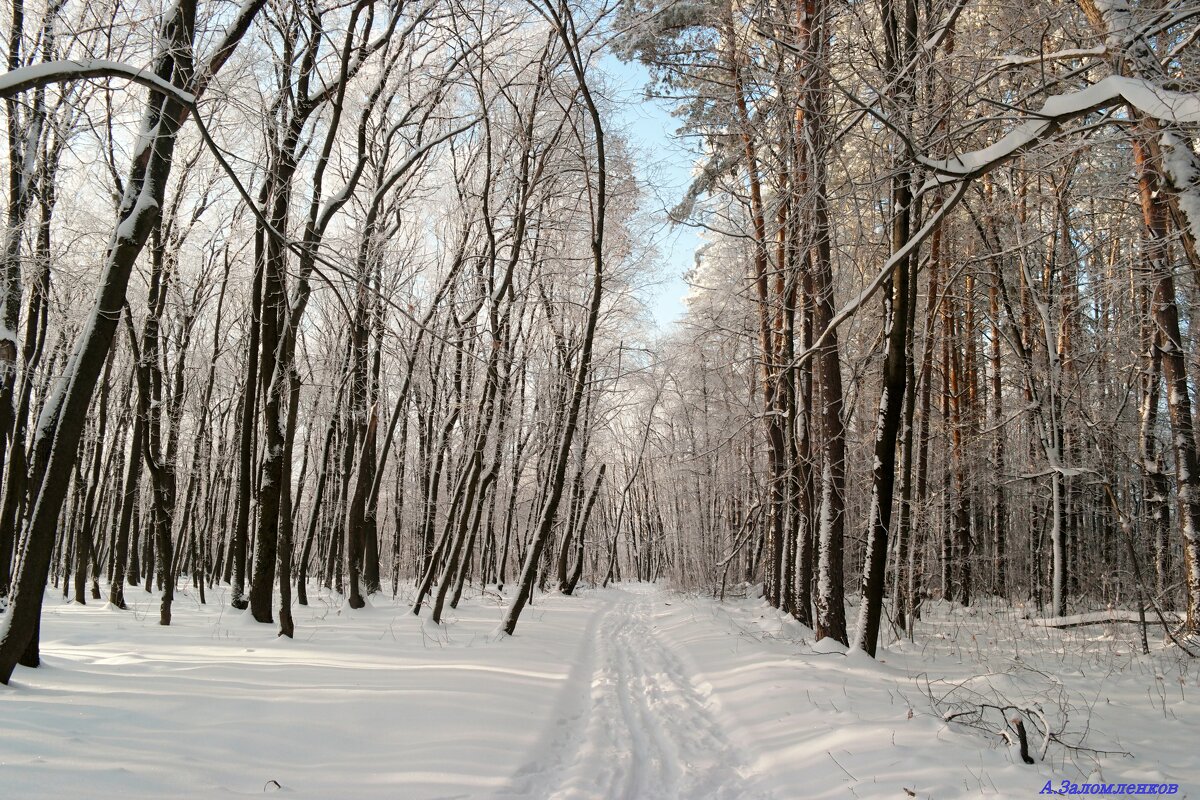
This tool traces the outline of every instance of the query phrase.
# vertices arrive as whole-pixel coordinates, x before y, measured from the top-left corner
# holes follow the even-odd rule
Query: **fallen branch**
[[[1034,764],[1035,760],[1030,756],[1027,736],[1023,720],[1020,716],[1015,716],[1009,722],[1015,728],[1019,741],[1020,756],[1025,764]]]
[[[1085,744],[1090,729],[1085,723],[1084,730],[1071,730],[1070,719],[1077,710],[1064,687],[1047,674],[1024,667],[997,675],[1012,679],[1020,673],[1034,679],[1040,676],[1045,679],[1041,687],[1032,683],[1015,697],[1010,689],[1003,692],[991,684],[992,674],[979,675],[962,682],[931,681],[926,677],[925,691],[931,706],[944,722],[964,726],[1002,739],[1010,746],[1020,746],[1022,762],[1029,764],[1038,760],[1046,761],[1052,744],[1071,754],[1096,759],[1107,756],[1131,756],[1127,751],[1098,749]],[[1031,735],[1040,738],[1036,759],[1029,753]]]
[[[1104,624],[1141,624],[1142,621],[1137,611],[1115,609],[1058,617],[1032,619],[1031,624],[1037,627],[1062,629]],[[1156,624],[1168,627],[1173,624],[1177,624],[1182,618],[1179,614],[1172,612],[1164,612],[1158,620],[1146,620],[1147,624]]]

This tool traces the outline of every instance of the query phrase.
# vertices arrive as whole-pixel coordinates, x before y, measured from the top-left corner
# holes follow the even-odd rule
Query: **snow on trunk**
[[[1186,232],[1193,244],[1200,243],[1200,160],[1188,140],[1176,132],[1166,131],[1160,135],[1159,142],[1162,154],[1162,164],[1164,175],[1168,180],[1174,193]]]

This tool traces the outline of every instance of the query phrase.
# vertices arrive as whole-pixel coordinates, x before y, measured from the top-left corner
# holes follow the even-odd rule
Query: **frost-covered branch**
[[[1056,61],[1080,60],[1086,58],[1097,58],[1106,55],[1107,51],[1103,44],[1087,48],[1070,48],[1057,51],[1026,56],[1014,54],[1008,54],[998,57],[997,61],[1002,66],[1022,66],[1033,65]]]
[[[148,68],[140,68],[121,62],[104,59],[71,59],[51,61],[20,68],[0,76],[0,97],[9,97],[28,90],[52,84],[99,78],[123,78],[148,87],[171,97],[182,105],[191,107],[195,104],[196,96],[161,78]]]
[[[793,368],[804,363],[821,351],[838,327],[854,316],[861,307],[887,282],[896,266],[911,255],[940,225],[942,221],[958,204],[965,195],[970,183],[966,179],[957,181],[953,192],[912,237],[888,259],[870,283],[860,291],[858,295],[842,307],[832,318],[821,335],[815,340],[811,346],[797,356],[791,365]],[[930,188],[928,184],[922,190],[922,194]]]
[[[1046,139],[1064,123],[1115,103],[1123,102],[1156,119],[1176,123],[1200,123],[1200,94],[1170,91],[1142,79],[1113,75],[1081,90],[1048,98],[1040,110],[1032,114],[1032,119],[1021,124],[992,145],[945,159],[918,158],[922,165],[940,174],[933,182],[948,183],[982,174],[1002,164]]]

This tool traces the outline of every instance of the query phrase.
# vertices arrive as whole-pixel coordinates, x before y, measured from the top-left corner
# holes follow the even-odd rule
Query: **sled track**
[[[749,784],[750,773],[740,750],[732,743],[691,678],[684,664],[655,630],[652,611],[658,592],[621,590],[618,601],[601,612],[589,630],[557,718],[539,753],[517,772],[513,785],[499,797],[546,798],[556,800],[656,800],[704,798],[708,800],[767,799],[767,795],[755,794]]]

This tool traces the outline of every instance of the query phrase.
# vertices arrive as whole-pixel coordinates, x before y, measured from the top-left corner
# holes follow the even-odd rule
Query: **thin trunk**
[[[884,331],[888,342],[883,368],[883,386],[877,415],[871,495],[867,535],[867,559],[864,568],[856,646],[875,658],[876,653],[885,587],[886,565],[893,501],[897,449],[907,389],[909,340],[912,329],[909,286],[916,257],[913,253],[897,262],[884,295]],[[915,0],[908,0],[903,27],[895,4],[889,0],[884,6],[888,75],[898,72],[915,42],[917,22]],[[909,170],[901,168],[891,180],[891,250],[895,254],[908,244],[911,232],[913,195]],[[911,81],[899,81],[897,92],[902,98],[913,89]]]
[[[34,445],[35,456],[31,478],[32,511],[27,522],[24,552],[18,571],[9,626],[0,640],[0,682],[7,684],[18,661],[32,667],[39,663],[36,633],[55,530],[76,456],[88,405],[110,347],[125,300],[125,292],[133,265],[157,223],[172,159],[175,137],[188,110],[154,90],[149,93],[143,129],[156,133],[143,139],[135,154],[118,215],[119,223],[106,255],[97,298],[75,346],[67,372],[59,382],[52,400],[45,404]],[[163,47],[155,56],[154,73],[163,80],[189,88],[193,69],[191,58],[197,0],[180,0],[165,17],[159,39]],[[239,15],[247,24],[261,4],[253,3]]]

